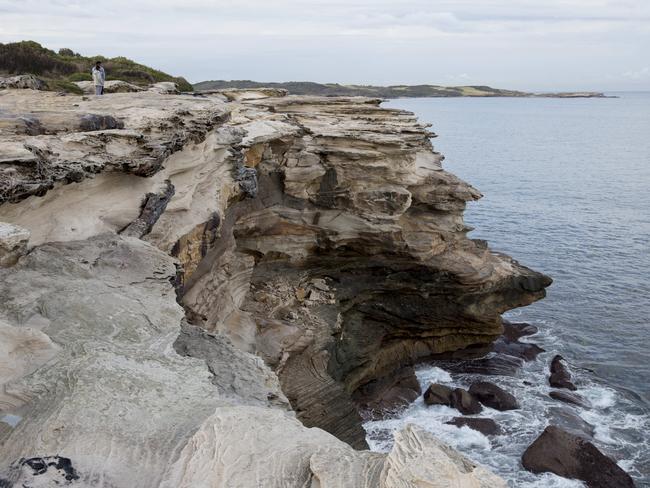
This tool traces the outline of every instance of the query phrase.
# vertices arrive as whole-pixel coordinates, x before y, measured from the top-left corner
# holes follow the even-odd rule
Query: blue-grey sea
[[[527,340],[540,344],[547,352],[525,366],[517,378],[496,378],[504,387],[516,391],[523,408],[510,412],[486,411],[506,429],[505,435],[488,438],[466,428],[460,429],[443,423],[457,414],[446,407],[425,407],[419,399],[398,418],[366,423],[370,443],[377,450],[387,449],[385,433],[407,422],[419,423],[472,458],[491,467],[516,487],[570,487],[583,485],[551,475],[535,476],[520,469],[520,455],[563,407],[594,427],[594,444],[618,461],[634,478],[638,487],[650,485],[650,93],[612,93],[620,98],[564,99],[538,98],[456,98],[404,99],[389,101],[384,106],[412,111],[439,136],[432,140],[437,151],[445,155],[444,167],[477,187],[485,197],[467,208],[466,223],[476,229],[469,236],[488,240],[492,249],[506,252],[524,264],[551,276],[554,280],[545,300],[505,315],[512,320],[536,324],[541,331]],[[591,402],[591,408],[571,407],[548,398],[547,364],[556,352],[567,358],[579,387],[579,393]],[[433,380],[466,386],[474,378],[452,376],[437,368],[421,366],[417,373],[423,385]]]

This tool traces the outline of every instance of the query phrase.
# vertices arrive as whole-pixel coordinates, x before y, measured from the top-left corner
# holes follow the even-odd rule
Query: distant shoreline
[[[196,83],[193,86],[196,91],[226,89],[252,89],[263,88],[286,89],[290,94],[299,95],[335,96],[363,96],[395,99],[400,98],[449,98],[456,97],[479,98],[509,97],[528,98],[618,98],[614,96],[609,96],[602,92],[581,91],[577,92],[557,92],[539,93],[502,89],[485,86],[396,85],[390,86],[356,85],[344,85],[336,83],[294,82],[260,82],[249,80],[213,80]]]

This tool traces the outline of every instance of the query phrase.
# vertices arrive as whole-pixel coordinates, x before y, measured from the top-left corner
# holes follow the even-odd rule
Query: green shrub
[[[26,74],[30,73],[35,75],[50,74],[66,75],[77,71],[76,66],[72,63],[60,59],[55,52],[44,48],[38,43],[31,41],[24,41],[20,42],[7,44],[0,44],[0,70],[12,74]]]
[[[194,87],[183,77],[176,77],[174,81],[176,82],[180,91],[186,92],[190,92],[194,91]]]
[[[182,91],[192,91],[194,87],[181,77],[177,78],[163,72],[138,63],[125,57],[106,58],[102,56],[82,56],[68,48],[63,48],[57,53],[44,47],[33,41],[22,41],[14,43],[0,44],[0,72],[11,74],[26,74],[30,73],[45,78],[50,86],[54,89],[77,93],[78,88],[70,82],[92,80],[91,71],[96,61],[101,61],[106,71],[107,79],[125,81],[139,85],[148,85],[152,83],[164,81],[173,81],[177,83]]]
[[[89,70],[86,72],[77,72],[72,74],[67,77],[67,80],[71,82],[84,81],[92,81],[92,76]]]
[[[65,80],[57,79],[44,79],[48,89],[51,91],[63,92],[77,94],[82,95],[83,91],[75,84],[71,82]]]

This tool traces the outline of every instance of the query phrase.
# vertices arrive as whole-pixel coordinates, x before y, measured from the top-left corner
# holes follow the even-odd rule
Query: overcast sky
[[[503,88],[539,90],[585,90],[650,89],[650,0],[235,0],[118,0],[96,1],[64,0],[0,0],[0,43],[31,38],[54,50],[65,46],[86,55],[126,56],[195,82],[210,79],[253,79],[261,81],[307,80],[325,82],[381,84],[487,84]]]

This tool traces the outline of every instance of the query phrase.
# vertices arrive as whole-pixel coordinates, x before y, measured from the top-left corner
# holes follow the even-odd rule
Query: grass
[[[107,58],[102,56],[86,57],[74,52],[67,48],[60,49],[58,53],[42,46],[38,43],[33,41],[22,41],[13,43],[0,44],[0,72],[10,75],[23,74],[33,74],[46,81],[48,89],[76,93],[81,92],[73,82],[91,80],[90,72],[96,60],[100,60],[105,68],[108,80],[123,80],[137,85],[144,86],[157,82],[170,81],[177,83],[181,91],[193,91],[192,85],[182,77],[175,77],[156,69],[146,66],[124,57]]]

